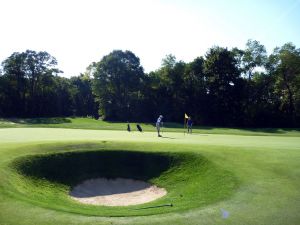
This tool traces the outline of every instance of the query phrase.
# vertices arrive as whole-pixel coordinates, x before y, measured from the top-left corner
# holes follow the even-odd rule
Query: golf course
[[[113,123],[87,118],[46,118],[42,119],[0,119],[0,224],[127,224],[258,224],[287,225],[300,224],[300,133],[298,129],[232,129],[205,127],[195,127],[192,134],[184,133],[179,124],[166,124],[161,133],[163,137],[158,138],[154,124],[141,124],[144,132],[139,132],[132,123],[132,132],[127,132],[125,123]],[[139,180],[164,189],[166,194],[154,200],[145,203],[122,206],[112,206],[85,204],[75,200],[69,195],[73,187],[86,180],[99,178],[116,179],[121,178]]]
[[[252,1],[231,1],[107,0],[44,0],[0,1],[1,40],[0,46],[0,225],[300,225],[300,35],[299,31],[300,11],[300,0]]]

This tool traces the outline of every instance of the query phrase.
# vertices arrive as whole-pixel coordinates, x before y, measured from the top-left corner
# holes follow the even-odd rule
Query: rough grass
[[[162,135],[166,138],[157,138],[155,132],[131,133],[124,131],[118,131],[42,128],[15,128],[11,129],[0,129],[0,224],[101,224],[230,224],[234,225],[261,224],[282,225],[299,224],[300,218],[300,139],[296,130],[296,135],[292,135],[276,133],[262,136],[252,135],[224,134],[204,134],[182,135],[184,133],[166,132]],[[112,212],[104,211],[108,207],[98,208],[94,211],[99,216],[86,215],[91,211],[83,206],[74,203],[73,208],[81,211],[70,210],[70,205],[63,206],[62,202],[66,202],[66,185],[36,176],[29,178],[16,170],[12,163],[22,159],[37,159],[34,157],[54,156],[60,153],[70,152],[101,151],[111,151],[117,150],[164,154],[190,154],[200,156],[190,158],[178,167],[172,177],[177,179],[190,177],[195,181],[190,184],[184,197],[189,196],[189,200],[176,211],[176,203],[170,212],[163,212],[164,208],[158,208],[147,216],[136,216],[129,213],[124,217],[107,217]],[[205,160],[212,165],[210,177],[219,177],[209,188],[209,193],[215,193],[225,198],[215,198],[202,191],[201,195],[195,195],[202,184],[201,176],[194,171],[202,165],[196,160]],[[218,176],[228,172],[225,178],[236,179],[234,183],[239,185],[226,190],[234,190],[232,194],[222,193],[223,188],[218,189],[219,184],[226,183]],[[172,172],[168,169],[163,171],[157,182],[166,182],[162,178]],[[119,216],[127,213],[125,209],[121,207]],[[201,203],[202,197],[213,201]],[[157,201],[163,201],[167,200],[167,196]],[[175,184],[171,188],[180,189]],[[40,189],[41,185],[47,189]],[[189,203],[195,206],[190,208]]]

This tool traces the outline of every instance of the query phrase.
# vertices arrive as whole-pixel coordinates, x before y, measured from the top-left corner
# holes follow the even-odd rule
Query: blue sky
[[[281,46],[285,43],[292,42],[300,49],[300,0],[177,0],[57,0],[0,0],[0,61],[2,61],[14,52],[29,49],[39,51],[46,51],[58,59],[58,67],[64,71],[64,76],[75,76],[84,71],[91,62],[100,60],[103,56],[109,54],[113,49],[130,50],[138,56],[146,72],[160,68],[161,60],[168,54],[174,54],[178,60],[189,62],[199,56],[204,55],[207,50],[214,45],[231,48],[235,47],[244,48],[248,39],[254,39],[265,45],[269,54],[277,46]]]

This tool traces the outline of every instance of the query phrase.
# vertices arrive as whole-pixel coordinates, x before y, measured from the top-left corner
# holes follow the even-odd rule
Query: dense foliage
[[[89,116],[100,117],[106,120],[153,122],[159,114],[163,114],[167,121],[182,121],[184,113],[190,114],[197,125],[236,126],[299,127],[300,123],[300,50],[291,43],[275,48],[272,54],[268,55],[264,46],[257,41],[249,40],[245,49],[229,49],[216,46],[210,48],[204,56],[200,56],[188,63],[176,60],[175,56],[167,55],[162,61],[161,67],[157,70],[149,73],[145,73],[139,59],[133,52],[116,50],[105,56],[100,61],[90,64],[85,73],[69,78],[60,77],[56,59],[46,52],[37,52],[28,50],[21,53],[15,52],[3,62],[0,77],[0,117],[38,117],[61,116]]]

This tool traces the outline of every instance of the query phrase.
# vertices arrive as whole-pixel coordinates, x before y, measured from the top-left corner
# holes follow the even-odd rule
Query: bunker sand
[[[70,195],[73,199],[85,204],[99,205],[108,206],[125,206],[136,205],[145,203],[150,202],[162,197],[168,193],[164,188],[160,188],[154,185],[142,181],[130,179],[119,178],[113,179],[102,178],[98,178],[94,179],[87,180],[76,186],[70,191]]]

